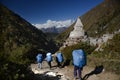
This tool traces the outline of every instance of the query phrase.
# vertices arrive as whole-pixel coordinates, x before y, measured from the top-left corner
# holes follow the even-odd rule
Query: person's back
[[[77,72],[78,72],[79,79],[81,80],[81,73],[83,68],[86,64],[86,56],[83,50],[81,49],[77,50],[74,50],[72,53],[73,58],[74,70],[74,79],[76,80]]]
[[[38,65],[38,68],[42,68],[42,64],[43,58],[42,54],[39,53],[36,57]]]
[[[72,53],[73,59],[73,63],[75,66],[82,67],[86,65],[86,56],[83,50],[81,49],[77,50],[74,50]]]
[[[52,54],[50,52],[46,54],[46,58],[47,62],[52,61]]]
[[[57,66],[59,67],[63,67],[62,63],[64,60],[63,56],[61,52],[58,52],[56,56]]]
[[[59,52],[58,54],[57,52],[57,57],[59,62],[63,62],[63,56],[61,52]]]
[[[51,68],[52,54],[49,52],[46,54],[46,59],[50,68]]]

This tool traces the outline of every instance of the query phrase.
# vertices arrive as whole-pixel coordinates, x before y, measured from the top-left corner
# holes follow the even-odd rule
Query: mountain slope
[[[94,51],[93,54],[89,55],[88,58],[88,62],[90,66],[97,65],[103,65],[107,72],[108,71],[112,71],[110,72],[115,73],[119,75],[120,75],[120,64],[119,66],[120,62],[120,59],[119,61],[120,57],[120,46],[119,48],[120,42],[120,33],[116,34],[115,34],[113,38],[113,39],[108,40],[108,42],[106,44],[102,45],[102,47],[103,51]]]
[[[118,0],[105,0],[105,1],[91,10],[87,12],[87,13],[82,16],[81,15],[81,19],[84,25],[84,29],[88,32],[89,36],[94,36],[92,37],[96,36],[100,36],[104,33],[111,33],[119,29],[120,29],[120,22],[119,24],[120,18],[120,8],[119,4],[120,6],[120,1]]]
[[[13,12],[1,4],[0,5],[0,66],[0,75],[2,80],[31,80],[31,76],[32,77],[28,68],[29,62],[30,62],[34,59],[35,59],[36,54],[41,51],[42,52],[44,52],[50,49],[51,49],[49,45],[50,45],[50,42],[46,39],[46,35],[44,33],[33,26],[28,22],[22,18],[18,15]]]
[[[2,44],[4,44],[2,46],[5,50],[7,53],[11,52],[16,49],[22,46],[27,45],[24,47],[30,48],[30,47],[35,49],[39,48],[40,49],[45,49],[47,45],[48,42],[46,38],[45,39],[46,35],[43,33],[41,33],[43,32],[39,30],[23,19],[18,15],[9,10],[5,7],[2,5],[0,5],[0,29],[1,27],[0,32],[0,40],[4,42],[0,42]],[[6,50],[7,49],[9,50]]]
[[[84,28],[88,35],[92,37],[96,37],[100,36],[105,33],[114,33],[112,32],[116,31],[120,29],[120,22],[119,24],[120,18],[120,1],[118,0],[105,0],[104,2],[98,5],[94,8],[89,11],[80,17],[81,20],[84,26]],[[72,32],[72,29],[70,28],[68,28],[68,29],[59,35],[58,34],[57,39],[60,39],[60,41],[65,41],[66,38],[63,37],[67,37],[71,30]],[[75,26],[73,25],[69,26],[71,27]],[[62,37],[64,38],[59,38]]]
[[[73,29],[73,26],[76,24],[74,23],[64,31],[57,36],[56,37],[56,41],[59,43],[63,43],[68,37],[70,33],[70,31],[74,30]]]
[[[102,65],[103,65],[106,70],[111,71],[115,73],[120,74],[120,70],[119,72],[120,66],[120,62],[119,58],[120,54],[120,49],[119,45],[120,41],[120,5],[120,0],[105,0],[104,2],[92,9],[88,12],[82,16],[80,18],[84,26],[84,28],[87,33],[89,37],[97,38],[103,35],[103,34],[107,34],[109,33],[114,35],[113,38],[114,39],[108,39],[108,41],[104,43],[101,47],[103,50],[99,51],[95,51],[91,52],[93,54],[88,55],[88,64],[92,66],[93,65],[97,66]],[[68,37],[68,36],[72,30],[72,29],[74,25],[71,25],[66,31],[58,36],[57,35],[57,40],[61,42],[65,41]],[[68,55],[69,54],[73,51],[77,45],[73,45],[75,46],[66,47],[64,53],[65,51],[65,55],[69,50],[68,54],[65,56],[67,56],[69,57],[71,55]],[[86,48],[88,46],[84,45],[81,46]],[[70,51],[71,48],[73,48],[74,49]],[[92,47],[87,48],[88,49]],[[81,47],[80,45],[79,47]]]

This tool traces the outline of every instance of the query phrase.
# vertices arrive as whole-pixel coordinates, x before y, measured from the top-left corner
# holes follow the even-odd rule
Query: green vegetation
[[[47,39],[51,40],[52,38],[54,41],[55,37],[59,34],[57,33],[48,32],[44,34],[46,34],[47,35]]]
[[[119,48],[120,42],[120,33],[118,34],[116,34],[113,38],[113,39],[108,41],[106,44],[106,45],[103,49],[103,51],[96,51],[98,52],[95,51],[88,57],[89,65],[103,65],[104,67],[107,71],[111,71],[117,74],[120,74],[120,64],[119,66],[120,62],[120,59],[119,61],[120,57],[120,46]]]
[[[101,36],[106,33],[113,33],[113,32],[118,30],[120,28],[119,24],[120,26],[119,20],[120,22],[120,5],[119,7],[120,1],[118,0],[108,0],[110,1],[105,1],[99,5],[92,9],[82,16],[81,15],[81,20],[83,23],[85,31],[89,34],[89,36],[95,37],[100,36]]]
[[[82,16],[80,18],[84,26],[84,30],[87,32],[88,36],[93,37],[98,37],[104,35],[102,34],[110,33],[114,33],[120,29],[120,0],[105,0],[104,2],[92,9]],[[85,53],[91,52],[91,53],[93,54],[88,55],[88,61],[89,65],[102,65],[104,66],[106,70],[114,72],[118,74],[120,74],[120,56],[120,46],[119,48],[120,42],[120,33],[116,35],[115,35],[113,39],[108,41],[108,42],[103,45],[102,44],[103,51],[97,51],[90,52],[92,51],[92,49],[90,49],[91,50]],[[71,54],[74,49],[78,49],[82,47],[83,46],[74,45],[72,46],[66,47],[63,51],[64,54],[67,59],[71,59]],[[57,37],[58,42],[61,42],[65,41],[65,40],[73,29],[74,24],[69,27],[66,31],[58,36]],[[89,49],[86,44],[84,44],[85,47]],[[87,51],[87,49],[84,50]]]
[[[70,33],[70,31],[74,30],[73,29],[73,27],[75,24],[74,22],[68,29],[64,31],[55,38],[57,39],[55,39],[57,43],[61,44],[62,43],[67,39]]]
[[[90,54],[94,51],[95,47],[96,46],[90,46],[88,43],[84,42],[80,42],[82,43],[78,43],[78,44],[66,47],[62,50],[61,50],[67,62],[68,61],[72,60],[72,51],[76,49],[83,49],[85,51],[86,55],[89,54]]]
[[[113,33],[114,31],[118,31],[120,28],[120,22],[119,24],[120,18],[120,5],[119,7],[120,1],[118,0],[111,0],[107,1],[109,2],[105,1],[99,5],[89,11],[80,17],[81,20],[84,26],[85,33],[86,31],[88,35],[88,36],[92,37],[96,37],[101,36],[104,34],[109,33]],[[73,28],[73,27],[75,23],[73,24],[66,30],[62,33],[58,35],[56,39],[57,39],[57,42],[64,42],[67,37],[69,36],[71,30],[72,32]]]
[[[56,43],[61,45],[68,37],[70,33],[73,29],[74,23],[65,31],[61,34],[56,37],[55,42],[49,38],[49,39],[46,38],[47,36],[39,30],[23,19],[18,15],[14,13],[10,10],[0,4],[0,66],[0,74],[1,80],[31,80],[32,78],[32,74],[28,67],[32,61],[33,62],[35,59],[35,57],[38,52],[43,52],[44,54],[47,50],[53,53],[57,50],[56,45],[53,43],[57,42]],[[83,22],[85,31],[90,35],[88,36],[94,36],[92,37],[100,36],[105,33],[114,33],[114,32],[119,30],[120,29],[120,25],[119,20],[120,22],[120,7],[119,5],[120,1],[118,0],[107,0],[109,1],[113,1],[112,3],[110,2],[108,3],[104,2],[93,9],[81,17],[82,21]],[[66,47],[62,51],[64,55],[66,61],[68,61],[72,60],[72,58],[71,54],[74,49],[83,49],[88,56],[88,61],[89,65],[103,65],[106,70],[114,72],[118,74],[120,74],[120,49],[119,44],[120,46],[120,33],[115,35],[113,39],[108,41],[106,44],[102,45],[103,51],[100,51],[94,52],[95,46],[91,46],[87,43],[79,43],[75,45]]]
[[[50,41],[47,39],[45,34],[41,31],[36,28],[29,23],[18,15],[11,11],[1,4],[0,5],[0,66],[0,72],[1,80],[31,80],[33,75],[31,73],[30,69],[28,69],[29,66],[31,62],[34,62],[36,58],[35,58],[37,53],[39,52],[46,53],[44,52],[49,51],[53,52],[55,48],[56,50],[56,44],[55,46],[54,42]]]
[[[5,57],[5,59],[1,58],[0,56],[0,59],[2,59],[2,61],[0,60],[1,61],[0,66],[1,64],[0,68],[0,72],[1,80],[31,80],[33,75],[34,74],[30,74],[31,71],[28,69],[28,65],[26,64],[16,64],[8,61],[7,62]]]

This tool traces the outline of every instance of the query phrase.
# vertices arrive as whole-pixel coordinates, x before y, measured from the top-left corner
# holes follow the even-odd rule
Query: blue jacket
[[[74,50],[72,53],[73,59],[73,63],[75,66],[82,67],[86,65],[86,56],[83,50],[81,49],[77,50]]]
[[[50,52],[46,54],[46,58],[47,62],[48,62],[52,61],[52,54]]]
[[[62,53],[58,52],[60,53],[57,53],[57,56],[56,56],[58,60],[58,62],[63,62],[64,61]]]
[[[42,63],[43,59],[43,58],[42,54],[39,53],[36,57],[38,63]]]

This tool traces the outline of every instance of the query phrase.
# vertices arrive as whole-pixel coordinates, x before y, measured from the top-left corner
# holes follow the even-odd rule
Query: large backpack
[[[77,50],[74,50],[72,53],[73,59],[73,63],[75,66],[82,67],[86,65],[86,56],[83,50],[81,49]]]
[[[46,55],[46,59],[48,62],[52,61],[52,55],[49,51]]]
[[[41,63],[43,59],[43,58],[42,54],[39,54],[35,57],[37,58],[37,62]]]
[[[64,61],[63,56],[61,52],[57,53],[57,56],[58,62],[63,62]]]

